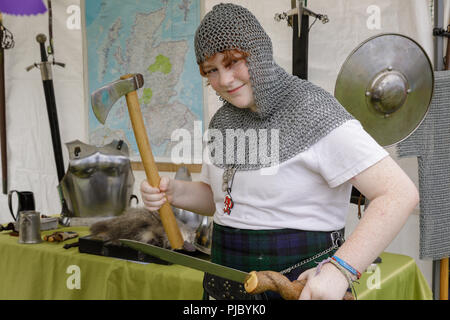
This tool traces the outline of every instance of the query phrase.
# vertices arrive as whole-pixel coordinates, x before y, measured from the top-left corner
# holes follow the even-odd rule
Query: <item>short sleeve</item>
[[[210,185],[209,171],[209,167],[210,165],[204,162],[202,166],[201,173],[200,171],[199,181],[203,182]]]
[[[372,138],[364,129],[358,120],[350,120],[332,131],[327,135],[311,147],[318,161],[318,171],[327,182],[331,188],[337,187],[378,162],[390,154]]]

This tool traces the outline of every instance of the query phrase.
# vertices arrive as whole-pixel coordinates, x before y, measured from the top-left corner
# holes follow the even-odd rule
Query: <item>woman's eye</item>
[[[217,71],[217,69],[211,69],[207,71],[206,70],[206,74],[211,74]]]
[[[234,67],[242,61],[242,59],[234,59],[236,60],[232,60],[230,64],[230,67]]]

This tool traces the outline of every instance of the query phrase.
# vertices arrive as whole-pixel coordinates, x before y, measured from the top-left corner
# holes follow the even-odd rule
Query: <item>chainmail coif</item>
[[[245,8],[234,4],[218,4],[206,15],[195,33],[195,49],[197,61],[200,64],[217,53],[227,50],[237,49],[249,53],[247,63],[257,111],[238,108],[226,101],[211,119],[209,129],[218,129],[223,135],[223,156],[211,148],[212,163],[220,167],[233,166],[241,170],[254,170],[273,165],[264,161],[259,156],[255,162],[252,156],[258,153],[261,140],[256,144],[246,142],[245,149],[237,148],[237,143],[227,143],[227,129],[234,129],[234,133],[244,136],[248,129],[255,129],[257,133],[264,129],[268,130],[267,138],[267,153],[270,153],[271,140],[270,129],[278,129],[279,143],[278,149],[279,164],[306,150],[327,134],[345,122],[353,118],[331,94],[309,82],[289,74],[273,61],[272,42],[254,15]],[[209,144],[211,145],[216,137],[210,135]],[[232,153],[233,163],[226,156]],[[246,162],[241,161],[243,156]]]

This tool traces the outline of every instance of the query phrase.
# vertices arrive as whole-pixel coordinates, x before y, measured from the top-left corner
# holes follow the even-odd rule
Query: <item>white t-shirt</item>
[[[236,172],[232,186],[231,194],[234,204],[230,214],[224,213],[224,198],[226,194],[222,189],[222,178],[224,170],[211,164],[203,164],[200,180],[210,185],[212,189],[216,206],[216,211],[214,215],[214,223],[236,228],[258,230],[287,228],[303,230],[324,231],[338,230],[344,227],[349,206],[352,185],[347,181],[387,156],[388,152],[377,143],[362,127],[358,120],[350,120],[332,131],[307,150],[280,164],[274,174],[270,175],[264,174],[259,170]]]

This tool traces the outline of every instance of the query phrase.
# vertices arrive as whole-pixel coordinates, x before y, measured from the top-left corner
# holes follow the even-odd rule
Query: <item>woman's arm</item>
[[[215,213],[215,203],[214,203],[212,190],[208,184],[201,182],[194,182],[171,179],[162,176],[159,188],[155,188],[149,185],[146,180],[142,181],[140,189],[142,198],[146,208],[151,211],[157,211],[167,200],[173,206],[202,215],[211,216]]]
[[[363,272],[390,243],[400,231],[410,214],[419,202],[418,190],[406,174],[391,157],[387,157],[354,177],[350,181],[370,202],[361,220],[353,232],[335,254],[360,272]],[[316,277],[310,269],[299,277],[308,279],[307,290],[302,293],[301,299],[341,299],[348,285],[347,280],[337,268],[330,264],[325,264],[320,272]]]
[[[214,215],[215,211],[215,205],[211,188],[208,184],[200,181],[196,182],[192,182],[179,180],[171,180],[174,184],[174,195],[171,202],[172,205],[179,208],[197,213],[201,215],[210,216]]]

